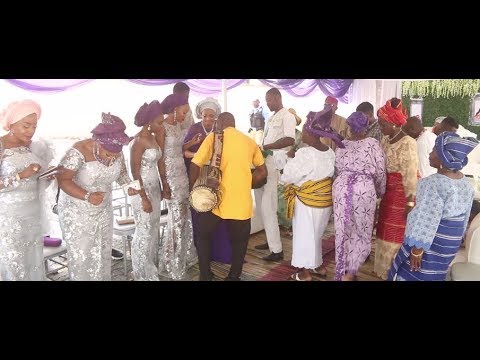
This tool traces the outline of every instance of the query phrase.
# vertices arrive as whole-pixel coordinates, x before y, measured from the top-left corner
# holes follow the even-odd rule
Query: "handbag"
[[[57,186],[57,190],[56,199],[55,203],[52,208],[52,212],[57,215],[58,215],[58,201],[60,192],[60,188],[61,187]]]

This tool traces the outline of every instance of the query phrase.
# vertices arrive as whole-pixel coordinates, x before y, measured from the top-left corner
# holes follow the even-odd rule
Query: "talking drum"
[[[207,212],[212,210],[218,206],[219,202],[218,186],[219,182],[219,169],[208,165],[201,167],[199,176],[194,185],[189,197],[189,201],[192,207],[198,212]]]

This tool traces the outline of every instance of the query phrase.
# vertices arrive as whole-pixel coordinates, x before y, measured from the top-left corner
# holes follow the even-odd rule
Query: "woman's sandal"
[[[322,278],[326,278],[327,277],[327,273],[326,269],[325,272],[321,271],[317,271],[317,269],[311,269],[310,272],[313,273],[311,274]]]
[[[299,273],[297,272],[293,274],[289,277],[289,280],[298,281],[312,281],[307,279],[302,279],[299,277]]]

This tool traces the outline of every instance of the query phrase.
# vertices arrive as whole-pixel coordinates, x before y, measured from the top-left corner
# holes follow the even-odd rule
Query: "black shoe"
[[[117,260],[123,259],[124,255],[123,253],[118,250],[112,248],[112,252],[111,253],[112,259]]]
[[[269,247],[268,243],[263,243],[265,244],[261,244],[254,247],[255,249],[260,250],[268,250],[269,248]]]
[[[226,281],[240,281],[242,280],[238,277],[232,277],[228,276],[223,280]]]
[[[263,257],[262,259],[266,261],[279,261],[284,259],[283,251],[282,251],[278,253],[271,252],[268,256]]]
[[[210,270],[209,273],[208,277],[204,280],[201,280],[203,279],[199,278],[199,281],[213,281],[214,279],[214,275],[213,271]]]

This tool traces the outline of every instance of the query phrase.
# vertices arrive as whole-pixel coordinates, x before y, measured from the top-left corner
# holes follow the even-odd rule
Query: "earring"
[[[443,169],[443,167],[442,163],[440,163],[440,167],[438,168]]]
[[[148,125],[147,130],[150,131],[151,131],[151,125]]]
[[[176,124],[176,114],[177,116],[176,110],[174,110],[174,124]]]
[[[393,129],[396,129],[396,125],[393,125]]]

